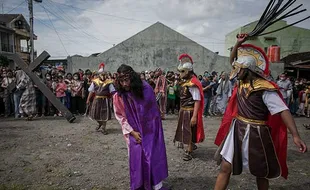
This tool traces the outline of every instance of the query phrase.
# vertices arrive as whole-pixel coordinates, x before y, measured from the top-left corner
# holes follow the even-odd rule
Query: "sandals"
[[[98,125],[98,127],[96,127],[96,128],[97,133],[100,129],[102,125]]]
[[[192,146],[193,150],[197,150],[198,149],[197,145],[193,143]]]
[[[183,161],[188,161],[192,160],[192,158],[191,153],[187,152],[186,151],[183,157]]]
[[[31,115],[27,117],[26,120],[28,121],[32,121],[33,120],[33,116]]]
[[[102,131],[103,135],[107,135],[108,134],[107,130],[102,130],[101,133]]]
[[[184,144],[181,142],[177,142],[177,148],[183,149],[184,148]]]

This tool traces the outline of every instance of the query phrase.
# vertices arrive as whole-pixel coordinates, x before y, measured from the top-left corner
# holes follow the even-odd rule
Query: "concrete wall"
[[[68,68],[69,72],[74,72],[80,69],[87,70],[85,69],[98,70],[99,62],[104,62],[106,65],[106,70],[112,72],[116,72],[117,68],[122,64],[127,64],[133,67],[136,71],[153,70],[159,67],[166,70],[171,70],[175,71],[179,63],[178,60],[178,56],[183,53],[188,53],[193,57],[194,63],[194,69],[197,74],[203,74],[204,71],[230,71],[231,67],[230,66],[228,57],[220,56],[207,49],[179,33],[164,25],[158,22],[105,52],[96,56],[86,57],[76,56],[68,57]]]
[[[285,68],[285,64],[281,62],[282,63],[271,63],[269,68],[271,72],[272,77],[275,79],[282,73],[283,73]]]
[[[277,45],[281,47],[281,58],[293,53],[304,52],[309,51],[310,47],[310,30],[298,27],[293,26],[271,34],[263,35],[265,36],[256,37],[253,39],[246,42],[260,47],[263,49],[267,49],[270,45]],[[225,55],[229,56],[229,52],[228,48],[234,46],[236,39],[236,35],[239,33],[246,33],[251,32],[258,22],[256,21],[237,29],[226,35],[225,42]],[[287,21],[280,21],[269,27],[269,28],[263,32],[268,32],[287,26]],[[272,37],[276,40],[266,40],[265,37]]]

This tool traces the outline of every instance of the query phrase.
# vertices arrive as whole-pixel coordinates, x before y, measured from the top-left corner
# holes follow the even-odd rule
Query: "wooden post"
[[[29,66],[24,62],[18,54],[8,53],[1,53],[1,55],[5,56],[12,60],[30,77],[35,84],[40,90],[48,99],[62,114],[67,120],[71,123],[76,119],[72,113],[61,103],[47,86],[43,83],[42,83],[37,75],[33,73],[33,70],[43,63],[46,60],[51,56],[45,51],[31,63],[30,62]],[[12,87],[7,88],[12,90]]]

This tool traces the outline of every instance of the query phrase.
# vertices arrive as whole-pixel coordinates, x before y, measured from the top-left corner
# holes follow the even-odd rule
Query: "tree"
[[[6,67],[9,66],[10,61],[9,60],[6,56],[4,56],[0,55],[0,66]]]

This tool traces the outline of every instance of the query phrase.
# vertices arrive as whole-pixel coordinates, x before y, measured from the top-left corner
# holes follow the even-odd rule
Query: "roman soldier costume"
[[[111,100],[110,102],[111,95],[115,90],[113,83],[113,80],[108,79],[106,74],[104,71],[104,66],[105,65],[101,64],[100,65],[98,73],[99,77],[95,79],[92,80],[92,83],[90,87],[89,86],[89,91],[93,93],[94,95],[94,99],[92,103],[89,116],[93,119],[97,121],[99,125],[97,129],[98,131],[102,125],[103,126],[104,134],[106,134],[105,127],[106,122],[111,119]]]
[[[203,96],[203,92],[201,84],[194,74],[192,73],[193,69],[193,61],[191,57],[187,54],[183,54],[179,57],[180,63],[178,67],[178,71],[182,74],[180,74],[183,81],[180,85],[180,105],[181,105],[176,133],[175,135],[174,142],[179,142],[179,147],[183,147],[183,143],[191,147],[186,150],[186,154],[184,158],[186,161],[191,159],[190,154],[192,150],[191,146],[195,146],[193,148],[194,150],[197,146],[193,144],[203,142],[204,138],[205,138],[203,124],[203,120],[202,118],[204,101]],[[191,126],[191,119],[193,118],[195,102],[199,100],[199,107],[197,117],[196,119],[197,123],[193,126]]]
[[[233,91],[216,138],[215,143],[219,148],[215,157],[219,161],[223,158],[232,165],[232,175],[240,175],[245,168],[249,169],[250,173],[257,177],[266,178],[276,178],[282,175],[285,179],[289,173],[286,164],[287,146],[287,129],[278,113],[288,109],[282,99],[281,94],[275,83],[270,80],[269,62],[264,51],[257,47],[249,44],[245,44],[240,46],[238,50],[238,59],[232,65],[234,69],[231,74],[231,80],[240,72],[241,68],[246,68],[260,76],[253,80],[247,82],[240,80],[237,84]]]

